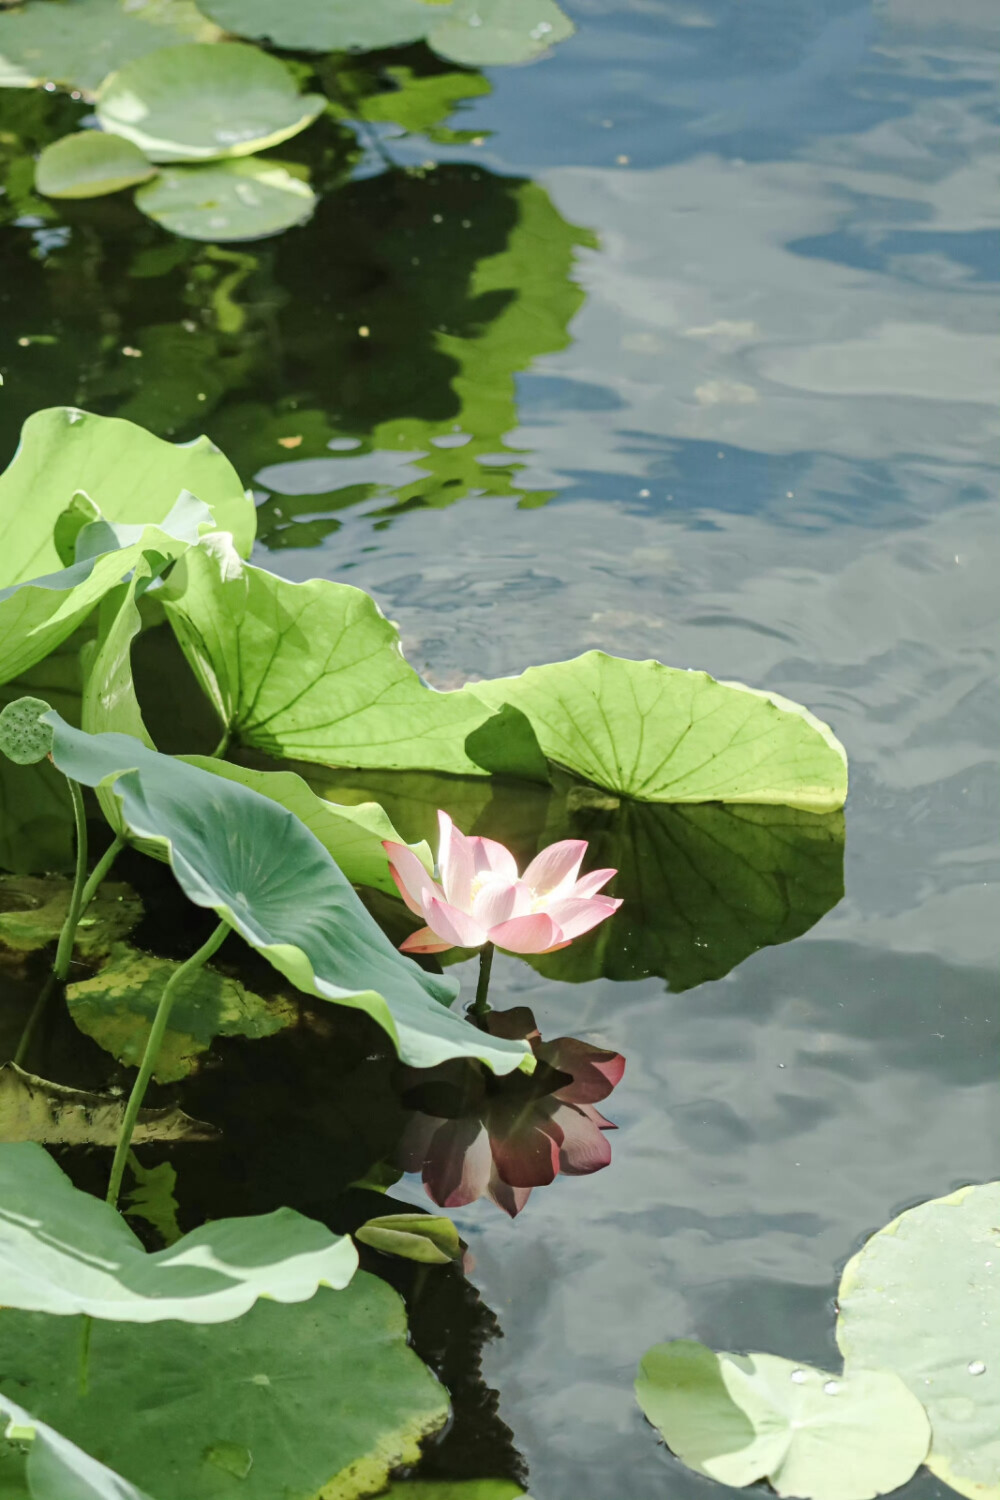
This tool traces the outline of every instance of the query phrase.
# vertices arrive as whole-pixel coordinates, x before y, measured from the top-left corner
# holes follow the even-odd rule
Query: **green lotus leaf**
[[[23,952],[35,952],[57,940],[68,913],[72,884],[69,879],[56,875],[42,876],[0,875],[0,943],[11,949]],[[78,926],[74,949],[84,959],[103,957],[136,926],[143,914],[142,902],[130,886],[120,882],[105,881],[93,898]]]
[[[60,571],[0,589],[0,641],[4,647],[0,675],[5,682],[27,671],[64,642],[89,615],[96,604],[147,556],[155,561],[145,572],[146,581],[198,540],[199,530],[212,524],[211,511],[191,495],[184,491],[166,517],[157,525],[114,524],[102,518],[84,525],[75,537],[76,562]],[[11,703],[4,711],[8,721],[20,711]]]
[[[602,976],[623,982],[656,973],[676,992],[722,977],[762,947],[791,941],[809,929],[844,896],[844,818],[841,812],[818,815],[789,807],[704,804],[641,804],[573,784],[539,833],[539,847],[566,837],[588,839],[587,868],[615,868],[619,872],[608,891],[624,901],[616,917],[559,952],[527,959],[542,975],[562,981],[581,982]]]
[[[717,1353],[693,1341],[679,1340],[655,1346],[644,1356],[636,1383],[637,1400],[649,1421],[659,1429],[671,1450],[692,1470],[740,1488],[766,1478],[779,1496],[805,1497],[809,1500],[866,1500],[899,1487],[911,1478],[927,1452],[931,1429],[922,1406],[896,1374],[882,1370],[854,1370],[837,1376],[772,1355]]]
[[[103,129],[132,141],[153,162],[206,161],[217,158],[240,157],[278,144],[305,129],[326,107],[324,95],[300,95],[293,75],[281,61],[255,47],[233,42],[221,44],[194,44],[162,49],[125,65],[104,82],[97,101],[97,115]]]
[[[115,1147],[125,1114],[125,1099],[69,1087],[27,1072],[11,1062],[0,1065],[0,1142],[39,1142],[50,1145]],[[214,1139],[218,1133],[213,1126],[193,1118],[176,1107],[140,1110],[134,1137],[135,1143],[204,1141]]]
[[[426,38],[428,45],[440,55],[468,67],[484,67],[527,62],[551,46],[568,38],[576,28],[554,0],[455,0],[444,15],[430,26]]]
[[[497,710],[507,703],[521,710],[532,725],[544,754],[551,760],[599,786],[641,801],[780,804],[815,812],[833,811],[843,806],[847,789],[846,753],[829,728],[802,707],[778,695],[715,680],[703,672],[679,670],[653,661],[629,661],[592,651],[574,660],[529,669],[519,676],[474,684],[474,693]]]
[[[404,842],[379,803],[342,804],[317,796],[303,778],[292,772],[255,770],[210,757],[184,756],[187,763],[237,782],[285,807],[304,823],[328,851],[349,881],[393,894],[398,890],[390,873],[383,840],[399,843]],[[409,845],[430,871],[435,861],[425,840]]]
[[[427,974],[392,946],[362,905],[349,882],[315,836],[286,809],[237,783],[152,751],[133,738],[118,734],[91,735],[72,729],[54,711],[43,718],[53,729],[53,763],[83,785],[112,788],[125,825],[136,838],[158,844],[186,895],[198,905],[213,909],[305,993],[365,1011],[388,1033],[404,1062],[423,1068],[454,1057],[477,1057],[501,1074],[530,1062],[527,1045],[490,1038],[448,1008],[457,988],[452,981]]]
[[[212,42],[220,36],[219,28],[208,22],[191,0],[84,0],[71,0],[67,3],[37,3],[32,2],[13,9],[0,9],[0,87],[32,87],[49,82],[94,94],[111,71],[160,48],[183,42]]]
[[[0,1351],[3,1390],[16,1395],[30,1388],[32,1412],[158,1500],[222,1500],[236,1493],[244,1500],[326,1496],[349,1500],[381,1491],[392,1469],[418,1461],[420,1439],[440,1429],[448,1416],[448,1394],[408,1346],[405,1309],[399,1295],[374,1276],[359,1272],[343,1292],[320,1291],[309,1303],[286,1307],[264,1300],[226,1327],[163,1322],[150,1326],[98,1322],[92,1329],[88,1394],[79,1394],[76,1367],[80,1333],[73,1320],[0,1311]],[[0,1459],[0,1493],[7,1473]]]
[[[851,1369],[874,1366],[895,1371],[926,1408],[934,1431],[927,1465],[942,1481],[971,1500],[995,1500],[1000,1494],[1000,1321],[997,1296],[1000,1283],[1000,1181],[969,1187],[910,1209],[877,1232],[846,1265],[838,1293],[837,1341]]]
[[[367,1221],[355,1231],[355,1239],[382,1252],[422,1263],[442,1264],[461,1260],[463,1252],[462,1243],[454,1224],[449,1218],[420,1213],[381,1215]]]
[[[297,1009],[288,1001],[266,999],[207,965],[191,975],[174,1004],[153,1075],[158,1082],[173,1082],[189,1075],[217,1036],[240,1036],[255,1039],[273,1035],[297,1020]],[[179,966],[178,962],[142,953],[126,944],[117,944],[108,962],[92,977],[71,983],[66,990],[67,1007],[77,1027],[125,1065],[137,1067],[141,1061],[154,1015],[165,986]]]
[[[422,39],[435,15],[434,0],[366,0],[362,5],[356,0],[299,0],[292,6],[281,0],[208,0],[201,9],[227,31],[291,50],[320,51],[340,51],[355,48],[370,50],[403,45]]]
[[[135,194],[136,206],[168,231],[190,239],[218,242],[259,239],[282,232],[309,219],[317,202],[312,189],[297,173],[298,169],[271,159],[241,158],[200,167],[168,167]]]
[[[168,1161],[162,1161],[154,1167],[145,1169],[133,1152],[129,1152],[128,1172],[133,1184],[124,1195],[120,1205],[122,1213],[128,1218],[140,1218],[152,1227],[164,1245],[170,1246],[182,1237],[177,1217],[179,1207],[175,1194],[177,1173]]]
[[[27,1495],[33,1500],[149,1500],[148,1496],[2,1394],[0,1394],[0,1416],[6,1418],[4,1435],[9,1443],[26,1448],[23,1469]]]
[[[148,1254],[115,1208],[76,1188],[42,1147],[31,1142],[0,1145],[0,1282],[4,1307],[62,1315],[82,1313],[100,1319],[147,1324],[169,1318],[195,1323],[217,1323],[242,1316],[260,1296],[288,1303],[312,1298],[320,1286],[345,1288],[357,1267],[357,1255],[349,1237],[335,1236],[326,1227],[287,1208],[256,1217],[215,1220],[187,1234],[167,1249]]]
[[[35,184],[37,191],[48,197],[80,199],[109,194],[144,181],[155,175],[155,168],[133,143],[121,137],[94,130],[88,130],[66,136],[45,147],[36,163]]]
[[[52,537],[57,522],[81,490],[91,497],[105,519],[112,524],[156,524],[167,517],[183,491],[190,492],[207,505],[219,530],[231,532],[240,555],[247,555],[253,544],[256,511],[231,464],[206,437],[187,444],[172,444],[125,420],[99,416],[63,406],[36,412],[25,422],[15,457],[0,478],[0,526],[5,540],[0,559],[0,587],[26,582],[55,571],[64,563]],[[60,12],[73,7],[59,4]]]
[[[228,570],[206,549],[197,549],[173,575],[161,597],[187,658],[225,726],[240,743],[274,756],[337,765],[402,769],[426,767],[453,773],[482,773],[465,752],[464,739],[492,713],[470,693],[440,693],[426,687],[400,653],[398,633],[368,594],[351,586],[319,579],[297,585],[253,566]]]

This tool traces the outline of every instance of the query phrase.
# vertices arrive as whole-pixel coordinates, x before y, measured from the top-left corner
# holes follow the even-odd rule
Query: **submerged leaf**
[[[866,1500],[897,1488],[911,1478],[926,1454],[931,1431],[923,1407],[897,1376],[887,1371],[855,1370],[837,1376],[772,1355],[717,1353],[693,1341],[680,1340],[655,1346],[644,1356],[636,1383],[637,1399],[649,1421],[660,1430],[669,1447],[690,1469],[738,1488],[767,1478],[779,1496],[805,1497],[809,1500]]]
[[[192,1073],[217,1036],[242,1036],[255,1039],[272,1035],[295,1021],[297,1013],[291,1002],[265,999],[207,965],[191,975],[176,997],[157,1060],[153,1078],[162,1083],[176,1081]],[[66,993],[67,1007],[78,1028],[128,1067],[140,1065],[152,1022],[165,986],[180,966],[178,962],[148,955],[122,943],[115,948],[108,963],[93,977],[68,985]]]
[[[69,1087],[28,1073],[10,1061],[0,1066],[0,1142],[14,1143],[33,1142],[52,1145],[115,1147],[125,1113],[125,1099]],[[208,1141],[218,1136],[215,1128],[173,1107],[140,1110],[133,1137],[136,1145],[153,1142]],[[0,1301],[7,1295],[1,1290]]]
[[[72,1439],[98,1451],[103,1461],[160,1500],[216,1500],[237,1493],[244,1500],[323,1495],[349,1500],[381,1492],[392,1469],[418,1461],[420,1439],[440,1429],[448,1416],[448,1394],[408,1346],[405,1309],[399,1295],[377,1278],[360,1271],[345,1291],[318,1293],[308,1304],[286,1307],[262,1300],[235,1323],[222,1327],[163,1322],[148,1327],[101,1322],[93,1328],[88,1395],[79,1395],[76,1371],[79,1331],[72,1320],[0,1311],[0,1342],[5,1390],[31,1389],[33,1410]],[[241,1453],[244,1477],[237,1479],[232,1468]]]
[[[948,1485],[971,1500],[995,1500],[1000,1494],[1000,1318],[997,1301],[1000,1284],[1000,1181],[968,1187],[910,1209],[873,1235],[845,1267],[838,1294],[837,1341],[851,1369],[873,1366],[896,1371],[926,1408],[934,1431],[927,1467]]]
[[[127,1160],[133,1184],[126,1194],[121,1207],[124,1215],[131,1218],[141,1218],[153,1228],[166,1246],[174,1244],[182,1235],[177,1219],[178,1205],[174,1192],[177,1178],[176,1171],[167,1160],[152,1168],[144,1168],[131,1151]]]
[[[214,45],[194,44],[165,48],[127,64],[104,82],[97,103],[97,117],[105,130],[130,140],[154,162],[195,161],[244,156],[280,143],[306,128],[326,106],[323,95],[300,95],[293,75],[281,61],[255,47],[228,42]]]
[[[40,950],[59,937],[69,908],[73,881],[61,876],[0,875],[0,941],[9,948],[24,952]],[[143,915],[143,904],[131,887],[121,882],[105,881],[94,896],[77,928],[75,949],[83,958],[96,958],[109,953],[114,945],[134,928]]]
[[[57,1432],[0,1393],[0,1417],[6,1418],[5,1433],[8,1442],[27,1448],[24,1463],[24,1475],[30,1500],[150,1500],[147,1496]]]
[[[271,159],[240,158],[197,167],[168,167],[135,194],[136,206],[168,231],[187,238],[216,242],[258,239],[273,235],[306,221],[313,212],[317,201],[311,186],[285,164]]]
[[[452,1057],[476,1057],[501,1074],[531,1061],[527,1046],[487,1036],[446,1007],[456,993],[454,983],[428,974],[396,951],[364,908],[353,889],[319,841],[288,810],[240,785],[150,750],[127,735],[91,735],[71,729],[54,712],[45,716],[54,731],[53,758],[58,768],[86,786],[108,786],[120,803],[124,822],[135,837],[158,845],[190,900],[214,910],[304,992],[367,1012],[388,1034],[405,1062],[426,1067]]]
[[[94,500],[104,518],[111,523],[156,524],[168,516],[182,491],[190,492],[209,508],[219,529],[232,532],[237,550],[248,555],[255,534],[255,509],[228,460],[206,437],[184,444],[173,444],[124,419],[99,416],[63,406],[35,412],[24,424],[16,455],[0,478],[0,524],[5,542],[0,557],[0,587],[23,583],[54,572],[64,564],[52,536],[57,521],[81,489]],[[64,12],[74,7],[62,4],[50,7]]]
[[[254,1217],[215,1220],[187,1234],[167,1249],[148,1254],[115,1208],[76,1188],[39,1144],[21,1143],[0,1145],[0,1283],[5,1307],[63,1315],[82,1313],[100,1319],[147,1324],[170,1318],[193,1323],[218,1323],[243,1316],[260,1296],[291,1304],[312,1298],[321,1286],[341,1289],[351,1282],[358,1256],[349,1237],[333,1235],[326,1227],[287,1208]],[[8,1315],[0,1314],[0,1336]]]
[[[136,145],[121,137],[94,130],[88,130],[66,136],[45,147],[36,164],[35,185],[38,192],[50,197],[76,199],[90,198],[112,193],[144,181],[155,175],[155,168]]]

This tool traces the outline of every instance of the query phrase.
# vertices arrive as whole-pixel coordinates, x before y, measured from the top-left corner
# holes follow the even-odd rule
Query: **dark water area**
[[[324,576],[367,588],[400,628],[412,663],[440,688],[602,648],[767,687],[809,706],[845,743],[851,770],[841,897],[838,867],[806,896],[796,870],[780,874],[799,920],[755,927],[737,895],[719,915],[662,853],[715,835],[669,822],[644,834],[633,883],[662,902],[664,947],[600,978],[560,977],[500,955],[492,1003],[530,1006],[545,1036],[571,1034],[627,1057],[626,1075],[605,1107],[618,1128],[608,1169],[541,1188],[512,1222],[485,1199],[453,1214],[476,1264],[414,1328],[470,1393],[429,1472],[526,1474],[537,1500],[644,1500],[712,1491],[657,1443],[632,1396],[636,1363],[653,1341],[685,1337],[837,1367],[832,1302],[843,1263],[901,1208],[998,1175],[996,636],[997,279],[1000,272],[995,100],[998,15],[988,0],[568,0],[578,35],[529,68],[499,69],[433,139],[374,126],[363,143],[331,120],[284,147],[329,188],[312,223],[272,241],[216,248],[170,238],[118,199],[65,208],[39,200],[22,181],[0,198],[0,444],[9,456],[28,411],[61,402],[128,417],[179,441],[206,430],[260,497],[259,560],[293,580]],[[375,1116],[363,1087],[386,1088],[362,1034],[346,1050],[295,1034],[267,1046],[279,1081],[266,1101],[273,1120],[301,1089],[296,1059],[310,1052],[354,1088],[353,1121]],[[60,95],[1,92],[0,140],[34,147],[87,110]],[[226,1111],[262,1084],[251,1044],[231,1044],[233,1079],[205,1073],[192,1112]],[[406,839],[428,834],[436,789],[424,784],[385,805]],[[545,824],[548,811],[504,805],[502,789],[475,826],[503,837]],[[316,1211],[357,1175],[353,1158],[314,1192],[323,1153],[310,1154],[296,1206]],[[256,1125],[250,1136],[276,1190],[282,1174]],[[427,1205],[418,1178],[405,1177],[393,1198]],[[925,1473],[907,1488],[913,1498],[950,1493]],[[337,1160],[336,1130],[307,1126]],[[432,73],[431,56],[411,48],[408,63]]]

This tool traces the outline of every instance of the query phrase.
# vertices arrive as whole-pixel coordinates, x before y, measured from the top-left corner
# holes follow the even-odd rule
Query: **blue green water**
[[[1000,243],[994,110],[998,16],[987,0],[757,0],[576,0],[577,36],[533,66],[499,71],[455,120],[471,138],[444,145],[383,127],[364,150],[331,125],[322,147],[331,190],[312,224],[279,240],[212,251],[168,238],[116,200],[67,213],[9,194],[0,263],[0,428],[8,452],[26,411],[63,400],[132,417],[178,439],[206,429],[261,496],[262,560],[295,580],[321,574],[367,587],[401,628],[410,659],[439,687],[601,647],[769,687],[805,704],[834,727],[850,755],[845,898],[800,939],[756,954],[722,979],[670,994],[660,978],[555,985],[513,959],[498,958],[494,1002],[530,1003],[546,1036],[568,1032],[625,1053],[628,1070],[605,1109],[619,1125],[608,1170],[538,1191],[514,1223],[485,1201],[455,1215],[477,1258],[473,1278],[504,1329],[483,1360],[539,1500],[645,1500],[710,1491],[659,1446],[631,1396],[636,1361],[653,1341],[683,1336],[835,1365],[832,1300],[841,1266],[863,1239],[903,1207],[997,1173],[996,628],[997,281]],[[60,98],[4,94],[22,141],[65,126],[86,107]],[[911,1493],[948,1493],[926,1478]]]

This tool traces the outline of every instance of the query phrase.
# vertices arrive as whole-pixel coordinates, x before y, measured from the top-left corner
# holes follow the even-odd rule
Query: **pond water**
[[[505,956],[495,965],[493,1004],[530,1004],[546,1037],[569,1033],[626,1055],[626,1076],[604,1108],[617,1125],[610,1168],[541,1189],[513,1222],[484,1200],[454,1214],[476,1260],[470,1277],[503,1330],[481,1355],[513,1446],[480,1444],[472,1472],[516,1472],[515,1449],[539,1500],[651,1500],[711,1492],[656,1442],[631,1393],[636,1362],[652,1341],[683,1336],[836,1366],[832,1302],[841,1266],[862,1241],[904,1207],[996,1174],[996,773],[995,495],[997,343],[993,336],[1000,237],[992,119],[997,17],[988,0],[569,0],[578,34],[534,66],[489,72],[490,87],[454,118],[467,138],[431,140],[376,127],[364,149],[331,123],[309,147],[333,184],[312,224],[276,240],[214,249],[169,238],[115,199],[63,212],[22,200],[2,236],[0,427],[7,453],[28,410],[61,401],[130,417],[177,439],[207,430],[261,495],[261,560],[294,580],[320,575],[366,587],[401,629],[411,661],[442,688],[601,647],[768,687],[807,705],[835,729],[851,759],[843,897],[795,940],[759,949],[714,980],[695,966],[672,991],[659,973],[565,984]],[[86,111],[69,99],[4,92],[11,130],[31,142]],[[426,1205],[418,1180],[407,1177],[393,1195]],[[925,1475],[910,1494],[950,1493]]]

